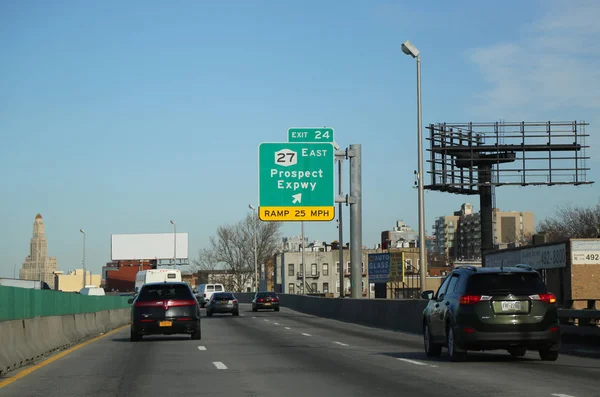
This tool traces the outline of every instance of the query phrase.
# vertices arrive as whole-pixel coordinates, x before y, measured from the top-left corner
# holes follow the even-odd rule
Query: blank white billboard
[[[174,258],[174,253],[176,250],[176,259],[188,259],[188,233],[177,233],[176,238],[173,233],[158,233],[156,234],[117,234],[111,235],[111,260],[115,261],[120,260],[139,260],[144,259],[148,260],[157,259],[161,260]]]

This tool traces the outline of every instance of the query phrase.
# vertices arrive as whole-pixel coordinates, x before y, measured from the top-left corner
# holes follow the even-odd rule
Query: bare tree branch
[[[545,233],[548,242],[566,240],[572,238],[594,238],[600,236],[600,200],[595,207],[588,208],[580,207],[572,208],[570,204],[563,205],[558,207],[554,218],[548,218],[540,222],[538,228],[538,232]]]
[[[236,292],[241,292],[248,283],[254,280],[254,233],[256,229],[258,261],[259,266],[267,261],[278,249],[280,245],[280,232],[281,222],[262,222],[249,213],[246,218],[235,224],[222,226],[218,228],[215,236],[210,236],[210,248],[200,251],[198,259],[193,262],[205,270],[211,270],[215,268],[217,263],[223,263],[228,273],[219,278],[227,289]]]

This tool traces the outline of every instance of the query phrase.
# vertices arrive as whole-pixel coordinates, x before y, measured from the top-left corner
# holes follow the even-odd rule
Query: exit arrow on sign
[[[293,198],[293,202],[292,202],[293,204],[297,203],[301,203],[302,195],[302,193],[300,193],[292,196]]]

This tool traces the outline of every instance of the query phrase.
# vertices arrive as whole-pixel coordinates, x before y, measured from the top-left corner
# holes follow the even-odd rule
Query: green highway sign
[[[288,142],[316,142],[314,143],[323,142],[334,142],[334,132],[333,128],[288,128]]]
[[[334,188],[334,148],[332,143],[291,143],[262,143],[259,147],[259,218],[264,221],[331,221],[334,217]]]

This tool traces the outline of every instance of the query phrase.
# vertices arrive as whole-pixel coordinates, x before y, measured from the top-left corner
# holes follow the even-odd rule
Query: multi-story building
[[[451,216],[438,217],[434,226],[434,232],[436,239],[435,250],[437,254],[445,255],[448,260],[481,260],[481,234],[480,213],[475,213],[470,203],[461,204],[461,210],[456,212]],[[493,236],[495,249],[519,246],[528,244],[531,236],[534,231],[534,214],[530,212],[520,212],[516,211],[504,212],[494,207],[492,219]]]
[[[65,274],[61,271],[54,271],[54,289],[63,292],[79,292],[84,286],[83,269],[76,269]],[[86,279],[85,286],[90,286],[101,287],[101,274],[94,274],[90,271],[86,269]]]
[[[381,247],[386,250],[388,247],[395,248],[406,248],[418,246],[419,233],[406,224],[402,220],[398,220],[396,226],[391,230],[381,232]]]
[[[57,261],[56,257],[48,257],[48,253],[47,240],[45,236],[45,226],[41,214],[37,214],[34,221],[33,232],[33,236],[30,241],[30,253],[26,258],[20,270],[20,278],[27,280],[36,280],[46,282],[52,290],[54,288],[54,272],[57,271]]]
[[[434,250],[436,254],[446,258],[452,258],[456,256],[456,248],[458,236],[458,225],[460,217],[456,212],[455,215],[438,217],[433,226],[433,234],[435,238],[435,248]]]

